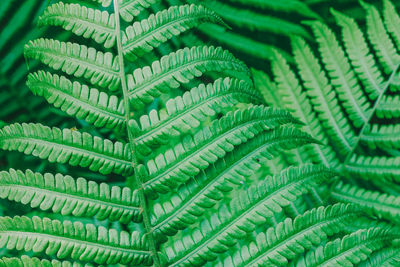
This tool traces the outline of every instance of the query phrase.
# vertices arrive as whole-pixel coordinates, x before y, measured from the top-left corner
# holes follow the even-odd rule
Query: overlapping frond
[[[311,136],[291,127],[284,127],[273,130],[269,130],[271,126],[285,122],[291,122],[291,119],[285,118],[286,114],[267,110],[261,117],[255,112],[237,112],[229,114],[219,120],[214,121],[209,128],[207,127],[196,133],[194,137],[188,136],[183,142],[150,160],[147,164],[148,174],[145,175],[146,179],[144,186],[146,191],[153,191],[164,192],[179,185],[214,163],[220,158],[224,157],[226,153],[231,151],[237,146],[246,142],[262,132],[268,130],[263,137],[266,136],[264,140],[272,146],[282,144],[282,142],[286,142],[285,146],[289,148],[294,144],[304,144],[315,141]]]
[[[393,196],[375,191],[366,190],[357,186],[353,186],[348,184],[340,183],[336,185],[332,193],[332,198],[337,201],[347,203],[355,203],[364,208],[364,210],[368,210],[381,218],[386,218],[391,220],[395,222],[398,222],[400,218],[400,197]]]
[[[66,30],[71,31],[77,35],[86,38],[91,38],[97,42],[104,45],[107,48],[114,46],[116,38],[115,34],[115,14],[110,14],[106,11],[99,11],[101,10],[86,7],[79,4],[64,4],[63,2],[59,2],[48,7],[40,17],[38,23],[40,25],[48,25],[61,26]]]
[[[79,119],[83,119],[97,127],[104,127],[118,131],[126,127],[123,103],[117,96],[108,94],[97,89],[91,88],[76,81],[73,82],[64,76],[60,76],[42,71],[31,73],[28,77],[27,85],[34,94],[44,97],[48,102],[71,116],[75,116]]]
[[[94,265],[90,264],[83,264],[76,262],[73,263],[69,261],[64,261],[52,260],[40,259],[36,257],[29,257],[25,255],[24,255],[19,258],[17,257],[4,257],[0,259],[0,266],[5,267],[10,266],[19,267],[32,266],[53,267],[61,267],[59,266],[68,267],[91,267]]]
[[[47,218],[42,218],[35,216],[31,218],[17,216],[13,218],[7,217],[0,217],[0,246],[3,247],[6,245],[8,249],[12,249],[28,251],[32,251],[36,253],[43,252],[49,255],[57,255],[57,258],[62,259],[68,257],[85,262],[92,261],[99,264],[119,264],[137,265],[141,264],[148,265],[152,262],[146,238],[138,232],[129,233],[124,231],[118,231],[114,229],[107,229],[101,226],[97,227],[92,224],[85,224],[78,222],[52,220]]]
[[[185,93],[181,96],[169,100],[166,104],[166,109],[159,112],[155,110],[151,111],[148,115],[143,115],[140,119],[140,125],[132,126],[138,134],[137,143],[137,149],[142,154],[148,154],[155,148],[166,143],[171,140],[171,137],[176,137],[196,128],[205,120],[222,111],[232,107],[239,102],[247,102],[255,104],[263,102],[255,89],[248,83],[242,80],[226,78],[224,79],[218,79],[212,84],[198,86]]]
[[[280,151],[293,148],[297,146],[299,142],[304,142],[304,140],[289,140],[296,135],[290,131],[282,131],[279,135],[271,132],[258,136],[238,147],[194,178],[187,183],[178,188],[177,193],[172,195],[170,200],[155,204],[153,208],[152,223],[154,232],[158,234],[160,232],[167,235],[175,234],[179,230],[186,228],[187,226],[196,222],[198,218],[207,210],[223,199],[225,194],[234,188],[243,185],[261,166],[260,161],[264,159],[270,160],[279,154]],[[275,134],[275,138],[271,136]]]
[[[19,170],[10,169],[8,172],[4,171],[0,172],[0,197],[25,204],[29,204],[33,208],[39,207],[42,210],[50,210],[55,213],[60,213],[65,216],[69,215],[91,217],[95,216],[100,220],[108,219],[112,221],[119,221],[123,223],[127,223],[133,220],[138,222],[141,218],[141,212],[137,192],[127,187],[110,186],[105,183],[99,184],[93,181],[88,181],[83,178],[74,179],[70,176],[66,176],[59,174],[54,175],[49,173],[44,174],[35,173],[30,170],[23,172]]]
[[[183,3],[179,0],[93,0],[51,3],[39,20],[41,26],[53,26],[67,34],[62,38],[49,36],[31,41],[25,47],[25,55],[34,72],[27,79],[31,91],[76,120],[77,127],[48,127],[41,124],[13,124],[0,129],[0,148],[22,152],[52,162],[26,171],[11,169],[0,173],[0,197],[36,209],[26,217],[0,217],[0,247],[20,251],[0,260],[0,264],[59,266],[125,265],[184,266],[211,264],[237,263],[240,255],[243,264],[266,262],[285,264],[311,249],[353,228],[351,219],[360,215],[357,208],[342,204],[306,211],[323,201],[316,189],[329,184],[336,178],[339,164],[358,143],[369,143],[356,134],[369,122],[371,113],[381,109],[369,101],[382,98],[380,92],[387,89],[386,74],[381,74],[368,56],[367,45],[357,58],[347,60],[346,54],[332,32],[325,25],[314,23],[314,30],[328,35],[328,40],[319,40],[323,49],[333,46],[329,60],[320,63],[303,39],[293,38],[295,61],[286,61],[284,55],[257,40],[251,40],[232,32],[220,31],[226,26],[220,17],[227,19],[234,27],[286,36],[294,34],[310,37],[305,27],[259,11],[270,10],[312,18],[320,17],[299,0],[289,0],[285,2],[232,0],[224,3],[208,0],[202,2],[204,6]],[[193,34],[177,36],[203,23],[201,32],[241,49],[250,43],[249,54],[275,59],[271,69],[277,81],[267,83],[278,90],[264,94],[266,102],[255,89],[247,66],[223,48],[203,45]],[[263,106],[264,102],[282,105],[295,113],[293,117],[287,110]],[[352,88],[359,78],[370,95],[358,94],[362,87]],[[287,62],[295,62],[301,72],[297,77]],[[374,138],[373,143],[384,150],[390,141],[380,142]],[[309,164],[286,168],[296,159]],[[387,106],[396,106],[395,99],[386,98]],[[349,32],[356,32],[358,28],[343,17],[351,26]],[[340,92],[336,95],[329,92],[338,87]],[[165,8],[164,3],[174,3],[173,7]],[[129,188],[120,185],[126,178]],[[354,71],[352,64],[363,65]],[[338,143],[334,149],[326,145]],[[65,163],[80,168],[68,168]],[[88,172],[85,168],[102,175]],[[248,5],[254,4],[259,10]]]
[[[93,171],[98,171],[103,174],[115,173],[124,175],[128,175],[132,173],[131,156],[128,145],[120,142],[115,142],[85,133],[69,129],[50,128],[41,124],[26,123],[20,124],[17,123],[3,127],[0,131],[0,147],[5,150],[13,150],[33,155],[42,159],[46,159],[51,162],[63,163],[67,163],[73,166],[77,166],[86,167]]]
[[[268,228],[267,232],[262,232],[257,235],[252,242],[247,245],[241,247],[240,249],[217,260],[215,266],[287,266],[290,261],[296,258],[296,255],[302,254],[313,246],[319,245],[330,237],[343,230],[343,226],[349,224],[352,219],[356,218],[362,212],[354,206],[342,204],[334,204],[336,205],[313,209],[293,219],[289,218],[275,226]],[[247,252],[252,251],[252,253]]]
[[[198,27],[201,23],[208,22],[223,24],[223,22],[214,12],[203,7],[204,6],[191,5],[173,6],[166,10],[160,11],[153,15],[151,15],[146,19],[139,22],[135,22],[133,25],[126,28],[122,39],[123,51],[126,58],[132,61],[150,51],[172,37],[177,35],[194,27]]]
[[[144,9],[148,8],[152,5],[155,4],[161,0],[120,0],[120,14],[121,18],[127,22],[130,22],[141,13]]]
[[[306,130],[329,147],[320,148],[327,153],[317,153],[312,149],[294,156],[296,162],[301,163],[309,161],[318,162],[338,169],[342,175],[343,180],[350,180],[353,185],[363,186],[361,180],[370,186],[366,192],[371,190],[382,196],[381,200],[396,198],[399,179],[398,167],[399,147],[398,128],[399,104],[397,77],[399,72],[400,54],[392,39],[396,40],[397,32],[394,28],[394,24],[398,19],[398,14],[389,0],[384,0],[383,20],[375,6],[361,2],[366,12],[367,28],[364,32],[356,20],[335,10],[330,10],[341,32],[340,36],[320,21],[306,22],[311,28],[318,44],[318,55],[301,37],[292,37],[292,46],[295,62],[301,82],[297,77],[290,66],[281,55],[275,53],[272,69],[275,79],[269,82],[272,89],[275,85],[277,89],[272,91],[264,96],[270,99],[269,104],[288,108],[294,116],[306,123]],[[375,212],[392,221],[390,214],[380,212],[381,206],[377,201]],[[367,193],[353,200],[358,203],[362,201],[362,196],[367,197]],[[363,188],[358,188],[356,192],[363,192]],[[254,73],[260,77],[264,74]]]
[[[183,235],[182,238],[186,242],[174,242],[170,245],[166,244],[164,250],[167,257],[169,266],[198,266],[214,259],[217,253],[223,253],[236,243],[238,239],[244,238],[248,232],[252,232],[258,224],[265,224],[273,214],[280,211],[282,207],[288,205],[308,189],[317,183],[330,178],[336,174],[322,167],[306,165],[298,168],[290,168],[246,190],[229,204],[221,206],[217,213],[212,214],[211,217],[199,223],[199,227]]]
[[[376,227],[372,227],[372,228],[360,230],[351,234],[347,235],[340,239],[336,239],[318,247],[314,250],[312,250],[298,260],[294,266],[300,265],[305,266],[353,266],[368,258],[372,252],[377,251],[385,247],[390,246],[393,240],[399,237],[398,233],[395,229]]]
[[[89,47],[75,43],[58,41],[59,40],[41,38],[30,42],[25,47],[25,57],[37,59],[56,70],[61,70],[69,75],[73,75],[78,78],[82,77],[88,80],[95,86],[99,86],[102,88],[106,88],[111,91],[116,91],[120,84],[118,57],[109,52],[104,53],[92,47]]]
[[[220,47],[204,46],[199,47],[187,48],[179,50],[163,57],[158,61],[153,62],[151,66],[137,69],[131,74],[127,75],[127,83],[130,101],[135,109],[141,109],[144,105],[149,103],[156,97],[164,93],[173,88],[177,88],[181,84],[187,83],[195,78],[200,76],[207,72],[229,72],[233,71],[237,72],[238,78],[242,77],[238,74],[249,75],[249,71],[243,63],[235,58],[232,54]]]
[[[359,265],[361,267],[369,267],[376,266],[393,267],[398,266],[400,262],[400,249],[395,247],[389,247],[391,248],[384,249],[376,252],[370,255],[370,257],[364,262]]]

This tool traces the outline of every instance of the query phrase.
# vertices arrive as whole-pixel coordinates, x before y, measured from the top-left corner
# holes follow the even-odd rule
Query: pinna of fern
[[[127,187],[107,184],[65,174],[11,169],[0,172],[0,197],[40,210],[39,216],[26,215],[0,218],[0,244],[11,250],[33,252],[33,257],[5,257],[0,264],[41,264],[51,266],[76,264],[133,265],[199,265],[216,260],[216,253],[221,255],[258,232],[277,225],[285,219],[299,216],[313,206],[310,195],[319,184],[330,181],[337,175],[326,167],[310,165],[289,168],[272,176],[259,176],[260,184],[255,178],[262,162],[271,160],[282,152],[316,140],[298,129],[299,121],[284,110],[265,107],[259,93],[254,89],[247,67],[228,52],[219,47],[205,46],[186,47],[165,55],[149,64],[147,60],[156,57],[155,49],[172,38],[204,22],[225,25],[215,13],[202,6],[192,5],[173,6],[132,24],[132,20],[145,15],[154,1],[119,0],[120,1],[97,1],[68,3],[60,2],[49,5],[39,19],[39,24],[51,26],[70,32],[76,36],[68,41],[43,37],[29,42],[25,47],[25,58],[41,63],[29,74],[27,84],[31,91],[62,111],[106,131],[108,138],[75,129],[62,129],[37,123],[16,123],[2,127],[0,131],[0,148],[24,153],[50,162],[70,165],[107,175],[122,175],[127,181]],[[324,212],[353,213],[353,207],[342,205],[318,209],[318,213]],[[232,200],[231,194],[240,192],[239,201]],[[68,218],[53,218],[50,213],[60,214]],[[184,93],[184,85],[194,87]],[[339,229],[344,225],[338,223],[335,229]]]
[[[398,190],[398,148],[397,144],[398,132],[397,118],[398,96],[398,79],[400,62],[398,26],[399,16],[393,4],[388,0],[384,0],[382,18],[377,8],[361,1],[366,13],[366,35],[362,31],[355,20],[335,10],[331,11],[341,31],[340,39],[329,27],[320,22],[307,22],[314,34],[318,45],[318,58],[307,43],[301,37],[293,37],[292,42],[295,68],[288,64],[279,53],[275,53],[275,59],[271,62],[274,78],[272,82],[263,72],[255,71],[256,80],[270,105],[274,106],[278,105],[289,109],[294,116],[304,122],[306,131],[326,145],[300,148],[300,152],[293,156],[292,162],[308,162],[321,163],[332,168],[336,168],[342,175],[344,183],[339,183],[334,189],[332,197],[335,201],[352,202],[359,204],[379,216],[391,221],[398,222],[399,209],[397,200]],[[270,87],[278,89],[266,91],[262,81],[267,81]],[[363,188],[357,188],[346,183],[356,183]]]

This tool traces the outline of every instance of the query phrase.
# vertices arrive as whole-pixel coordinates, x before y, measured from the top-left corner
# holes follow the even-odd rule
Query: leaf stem
[[[118,53],[119,69],[120,67],[119,73],[123,95],[124,107],[125,111],[126,127],[132,154],[132,163],[134,170],[134,179],[136,183],[139,197],[140,205],[142,209],[143,221],[146,232],[148,239],[150,249],[152,253],[153,261],[155,267],[160,267],[161,265],[158,256],[156,247],[156,243],[152,234],[152,230],[151,226],[150,219],[148,212],[146,200],[143,188],[143,183],[142,178],[137,170],[138,162],[136,152],[136,139],[132,132],[129,128],[129,122],[134,118],[131,118],[130,104],[129,102],[127,84],[125,73],[124,59],[123,54],[121,35],[120,25],[119,4],[119,0],[114,0],[115,23],[115,27],[117,44]]]

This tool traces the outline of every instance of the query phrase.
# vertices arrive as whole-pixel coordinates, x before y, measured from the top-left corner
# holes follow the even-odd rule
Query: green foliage
[[[398,72],[400,56],[394,41],[397,37],[394,26],[399,17],[390,1],[384,0],[383,20],[376,7],[362,2],[362,6],[366,13],[366,35],[353,19],[335,10],[331,10],[341,30],[341,38],[343,42],[339,43],[337,36],[328,26],[320,22],[307,22],[314,34],[318,45],[318,58],[308,44],[301,37],[292,37],[292,45],[295,65],[299,75],[295,75],[294,70],[277,51],[272,62],[272,71],[275,79],[270,82],[271,86],[276,86],[277,90],[271,90],[263,93],[270,105],[284,107],[290,110],[295,117],[306,123],[305,130],[327,146],[318,149],[314,147],[299,149],[300,156],[293,155],[292,161],[320,163],[335,169],[340,173],[345,184],[335,186],[332,195],[334,200],[359,204],[379,217],[392,221],[397,221],[398,171],[398,148],[397,144],[398,128],[397,120],[398,92]],[[260,90],[267,90],[261,84],[262,80],[269,79],[261,71],[254,71]]]
[[[398,199],[394,195],[398,180],[397,124],[387,122],[397,116],[398,66],[396,22],[400,20],[391,4],[385,0],[385,18],[382,22],[376,9],[362,2],[367,11],[367,31],[370,44],[352,19],[333,11],[343,31],[344,50],[333,31],[319,21],[309,22],[319,45],[320,61],[302,38],[310,38],[308,27],[297,22],[303,18],[322,19],[306,3],[296,0],[274,1],[243,0],[190,2],[145,0],[50,1],[37,21],[41,27],[51,27],[25,44],[24,55],[30,68],[27,85],[34,95],[45,100],[58,114],[76,123],[53,123],[48,126],[47,121],[0,123],[0,149],[24,153],[37,164],[19,165],[0,172],[0,196],[6,204],[14,203],[16,209],[4,209],[0,218],[0,247],[5,247],[0,266],[247,266],[382,265],[394,266],[398,261],[398,228],[374,219],[398,220]],[[205,36],[259,59],[272,59],[273,82],[265,73],[254,71],[254,80],[245,64],[225,49],[205,44]],[[290,56],[271,48],[289,37],[292,41],[295,62],[299,70],[298,78],[286,61]],[[34,7],[31,0],[18,9],[20,15]],[[254,37],[271,32],[274,37],[270,44],[264,44],[265,38]],[[344,178],[354,178],[355,186],[337,180],[338,173]],[[358,180],[367,180],[375,183],[364,190]],[[241,35],[246,30],[251,30],[253,39]],[[236,31],[226,31],[225,20]],[[5,32],[12,37],[13,24]],[[187,31],[199,29],[199,36]],[[254,88],[253,79],[261,92]]]

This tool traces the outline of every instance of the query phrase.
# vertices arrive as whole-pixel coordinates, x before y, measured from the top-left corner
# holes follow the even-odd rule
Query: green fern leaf
[[[118,131],[125,128],[125,113],[122,101],[116,96],[110,96],[105,93],[93,88],[83,85],[76,81],[72,82],[67,78],[63,76],[53,75],[48,72],[40,71],[38,72],[29,74],[28,78],[27,85],[34,94],[42,96],[51,104],[65,112],[69,115],[77,117],[79,119],[83,119],[97,127],[104,127]]]
[[[378,118],[385,119],[395,119],[400,117],[400,108],[398,104],[400,100],[399,96],[397,95],[391,96],[393,95],[387,95],[383,96],[377,108],[376,109],[376,115]]]
[[[263,160],[271,160],[278,155],[280,150],[296,147],[296,143],[288,144],[287,141],[277,142],[271,139],[271,133],[252,138],[249,142],[241,145],[198,175],[179,187],[176,193],[172,194],[169,199],[162,202],[155,203],[152,212],[152,222],[154,234],[160,232],[169,235],[188,226],[196,222],[199,216],[201,216],[210,208],[223,199],[226,192],[230,192],[236,187],[241,187],[258,170],[263,166],[259,163]],[[289,136],[281,136],[285,139]]]
[[[68,163],[73,166],[77,166],[86,167],[93,171],[98,171],[103,174],[108,174],[112,172],[124,175],[128,175],[132,173],[131,157],[128,146],[120,142],[113,143],[109,140],[98,137],[94,137],[87,133],[82,133],[68,129],[51,128],[38,124],[27,124],[13,124],[5,127],[0,130],[0,147],[5,150],[14,150],[33,155],[42,159],[46,159],[51,162]]]
[[[371,99],[375,100],[381,93],[384,87],[383,84],[383,77],[374,59],[370,53],[368,46],[362,33],[354,19],[347,17],[336,11],[332,10],[332,13],[335,17],[338,23],[342,28],[343,39],[346,49],[355,71],[363,84]]]
[[[41,61],[45,64],[56,70],[61,70],[69,75],[73,75],[76,77],[83,77],[89,80],[93,85],[108,89],[112,91],[117,90],[120,83],[119,72],[118,58],[113,56],[110,52],[102,53],[104,52],[97,51],[93,48],[69,42],[66,43],[51,39],[45,39],[41,38],[30,42],[25,46],[25,57],[37,59]]]
[[[398,222],[400,218],[400,197],[397,197],[385,194],[375,191],[365,190],[365,189],[350,185],[349,184],[339,183],[334,189],[332,193],[332,198],[338,201],[348,203],[355,203],[367,210],[373,213],[381,218],[389,218],[394,221]]]
[[[275,212],[279,212],[283,206],[287,206],[307,189],[311,187],[313,183],[318,183],[335,175],[323,168],[305,165],[301,168],[290,168],[275,176],[266,180],[258,185],[251,187],[236,198],[227,206],[221,206],[217,214],[213,214],[210,218],[201,222],[199,228],[183,235],[183,239],[186,243],[174,242],[172,246],[167,244],[164,250],[168,258],[168,262],[169,266],[198,266],[203,264],[205,260],[210,261],[213,257],[213,251],[221,253],[227,250],[229,246],[235,245],[237,239],[241,239],[245,237],[247,232],[253,231],[256,225],[265,224],[268,220]]]
[[[379,60],[383,66],[386,73],[391,73],[396,67],[400,61],[400,56],[397,52],[392,41],[388,35],[378,11],[375,7],[364,2],[360,0],[360,2],[365,9],[367,13],[367,30],[369,39],[375,49],[377,56]]]
[[[341,231],[343,226],[348,224],[362,212],[354,206],[342,204],[334,204],[336,205],[313,209],[293,219],[288,218],[274,227],[270,227],[266,232],[259,233],[251,243],[244,246],[233,254],[230,254],[219,260],[217,266],[288,266],[288,262],[294,259],[296,255],[302,254],[314,245],[319,245],[329,237]],[[252,250],[251,254],[245,252]]]
[[[388,228],[388,229],[376,227],[376,228],[363,229],[349,235],[347,235],[341,239],[337,239],[319,247],[307,253],[305,257],[303,257],[297,261],[297,266],[353,266],[368,258],[373,251],[376,251],[390,244],[393,239],[398,238],[398,234],[392,229]]]
[[[35,216],[32,218],[15,216],[14,218],[6,217],[0,217],[0,246],[2,247],[7,244],[7,248],[28,251],[32,251],[36,253],[43,252],[49,255],[55,255],[59,258],[71,257],[72,259],[84,261],[84,262],[93,261],[99,264],[114,264],[118,263],[135,265],[142,264],[148,265],[151,261],[150,253],[146,239],[137,232],[130,233],[122,231],[118,231],[114,229],[107,229],[101,226],[97,227],[92,224],[84,224],[80,222],[76,222],[52,220]]]
[[[143,10],[160,1],[161,0],[119,0],[120,6],[120,14],[121,18],[125,20],[126,22],[130,22],[143,11]]]
[[[351,175],[368,180],[374,181],[379,179],[394,182],[398,182],[400,181],[398,165],[400,160],[400,157],[386,157],[372,156],[354,155],[345,166],[345,170]]]
[[[137,148],[140,153],[147,155],[155,148],[170,141],[172,136],[176,137],[198,127],[203,121],[221,111],[238,103],[238,101],[243,102],[248,101],[255,104],[262,102],[256,91],[249,84],[242,80],[226,78],[224,79],[218,79],[212,84],[205,85],[203,84],[176,98],[168,100],[165,111],[159,112],[154,110],[140,118],[140,125],[134,127],[138,133],[137,144]]]
[[[204,46],[200,47],[187,48],[179,50],[161,58],[161,60],[153,62],[151,67],[147,67],[136,69],[132,75],[127,75],[127,81],[130,101],[135,109],[142,109],[144,105],[148,103],[161,94],[166,92],[171,88],[176,88],[183,83],[187,83],[191,80],[202,75],[206,71],[212,72],[231,71],[236,71],[245,75],[249,75],[249,71],[245,65],[240,61],[233,57],[233,55],[219,47],[218,48]]]
[[[194,137],[188,136],[183,142],[161,154],[148,161],[147,166],[148,173],[144,184],[145,190],[153,190],[163,192],[169,188],[173,188],[186,181],[197,174],[202,170],[214,163],[220,158],[224,157],[226,153],[232,151],[234,147],[246,142],[262,132],[268,130],[271,146],[275,143],[280,144],[288,136],[292,137],[294,143],[298,144],[302,144],[315,141],[310,136],[290,127],[271,131],[270,128],[283,123],[292,122],[287,113],[276,112],[267,110],[263,112],[261,108],[260,113],[256,112],[242,112],[238,111],[227,115],[219,120],[214,121],[211,126],[203,129],[197,133]],[[292,145],[288,143],[288,148]]]
[[[59,2],[48,7],[39,19],[38,24],[41,25],[47,25],[62,26],[66,31],[71,31],[77,35],[86,38],[91,38],[98,43],[103,44],[107,48],[114,46],[116,38],[115,33],[115,21],[114,14],[110,14],[106,11],[101,11],[97,9],[88,8],[79,4],[66,4]]]
[[[398,48],[399,46],[400,48],[400,33],[397,26],[398,25],[400,24],[400,18],[396,11],[395,7],[391,2],[387,0],[383,0],[383,6],[384,4],[383,11],[385,24],[387,29],[396,42]]]
[[[296,38],[292,40],[292,45],[296,62],[299,67],[299,73],[303,79],[305,88],[313,106],[320,118],[321,124],[324,129],[331,137],[333,141],[337,145],[340,152],[344,151],[348,152],[352,149],[354,136],[351,126],[346,117],[341,110],[335,94],[319,64],[308,45],[301,38]]]
[[[371,130],[369,127],[362,136],[361,139],[362,142],[372,149],[380,148],[383,149],[400,149],[400,138],[399,140],[400,125],[396,124],[383,125],[373,124]]]
[[[301,121],[306,124],[305,130],[313,136],[318,136],[319,140],[324,143],[328,143],[328,139],[324,134],[323,128],[317,122],[316,116],[312,112],[312,105],[304,92],[302,92],[299,82],[294,74],[290,69],[289,65],[279,53],[274,52],[274,60],[272,63],[272,70],[275,76],[277,83],[277,93],[282,96],[279,97],[283,107],[288,110],[297,118]],[[310,155],[317,162],[321,161],[325,165],[330,167],[330,164],[339,165],[335,161],[336,156],[334,151],[329,147],[325,146],[324,148],[314,145],[308,151],[300,150],[306,155]]]
[[[65,216],[69,215],[91,217],[95,216],[100,220],[109,219],[113,221],[118,220],[123,223],[127,223],[133,220],[138,221],[141,217],[141,210],[138,208],[139,202],[136,192],[126,187],[122,188],[117,186],[109,187],[106,183],[99,184],[82,178],[74,179],[70,176],[64,176],[60,174],[54,175],[47,173],[43,175],[39,173],[35,173],[27,169],[25,173],[19,170],[12,169],[7,172],[4,171],[0,172],[0,197],[25,204],[30,204],[32,208],[38,207],[42,210],[51,210],[55,213],[60,213]]]
[[[322,60],[325,64],[332,83],[335,87],[338,93],[338,97],[342,102],[345,109],[354,126],[358,128],[367,123],[369,117],[370,107],[366,98],[362,93],[361,89],[357,82],[354,71],[352,70],[343,50],[340,46],[333,32],[325,25],[320,22],[312,22],[311,26],[319,44],[319,50],[321,54]]]
[[[398,248],[389,248],[378,251],[374,253],[364,262],[359,265],[361,267],[371,267],[375,266],[390,267],[394,267],[399,265],[400,261],[400,249]]]
[[[146,19],[139,22],[135,22],[132,26],[127,27],[123,36],[122,42],[125,57],[132,61],[149,52],[162,43],[174,36],[176,36],[185,31],[191,28],[196,27],[202,23],[207,22],[217,23],[223,25],[223,21],[213,12],[201,6],[194,5],[174,6],[150,16]]]
[[[68,267],[93,267],[93,265],[91,264],[84,264],[78,263],[76,262],[72,263],[68,261],[49,260],[43,259],[42,260],[36,257],[29,257],[25,255],[24,255],[19,258],[15,257],[11,258],[4,257],[0,259],[0,266],[3,267],[11,266],[16,267],[37,266],[48,267],[61,267],[59,266]]]

